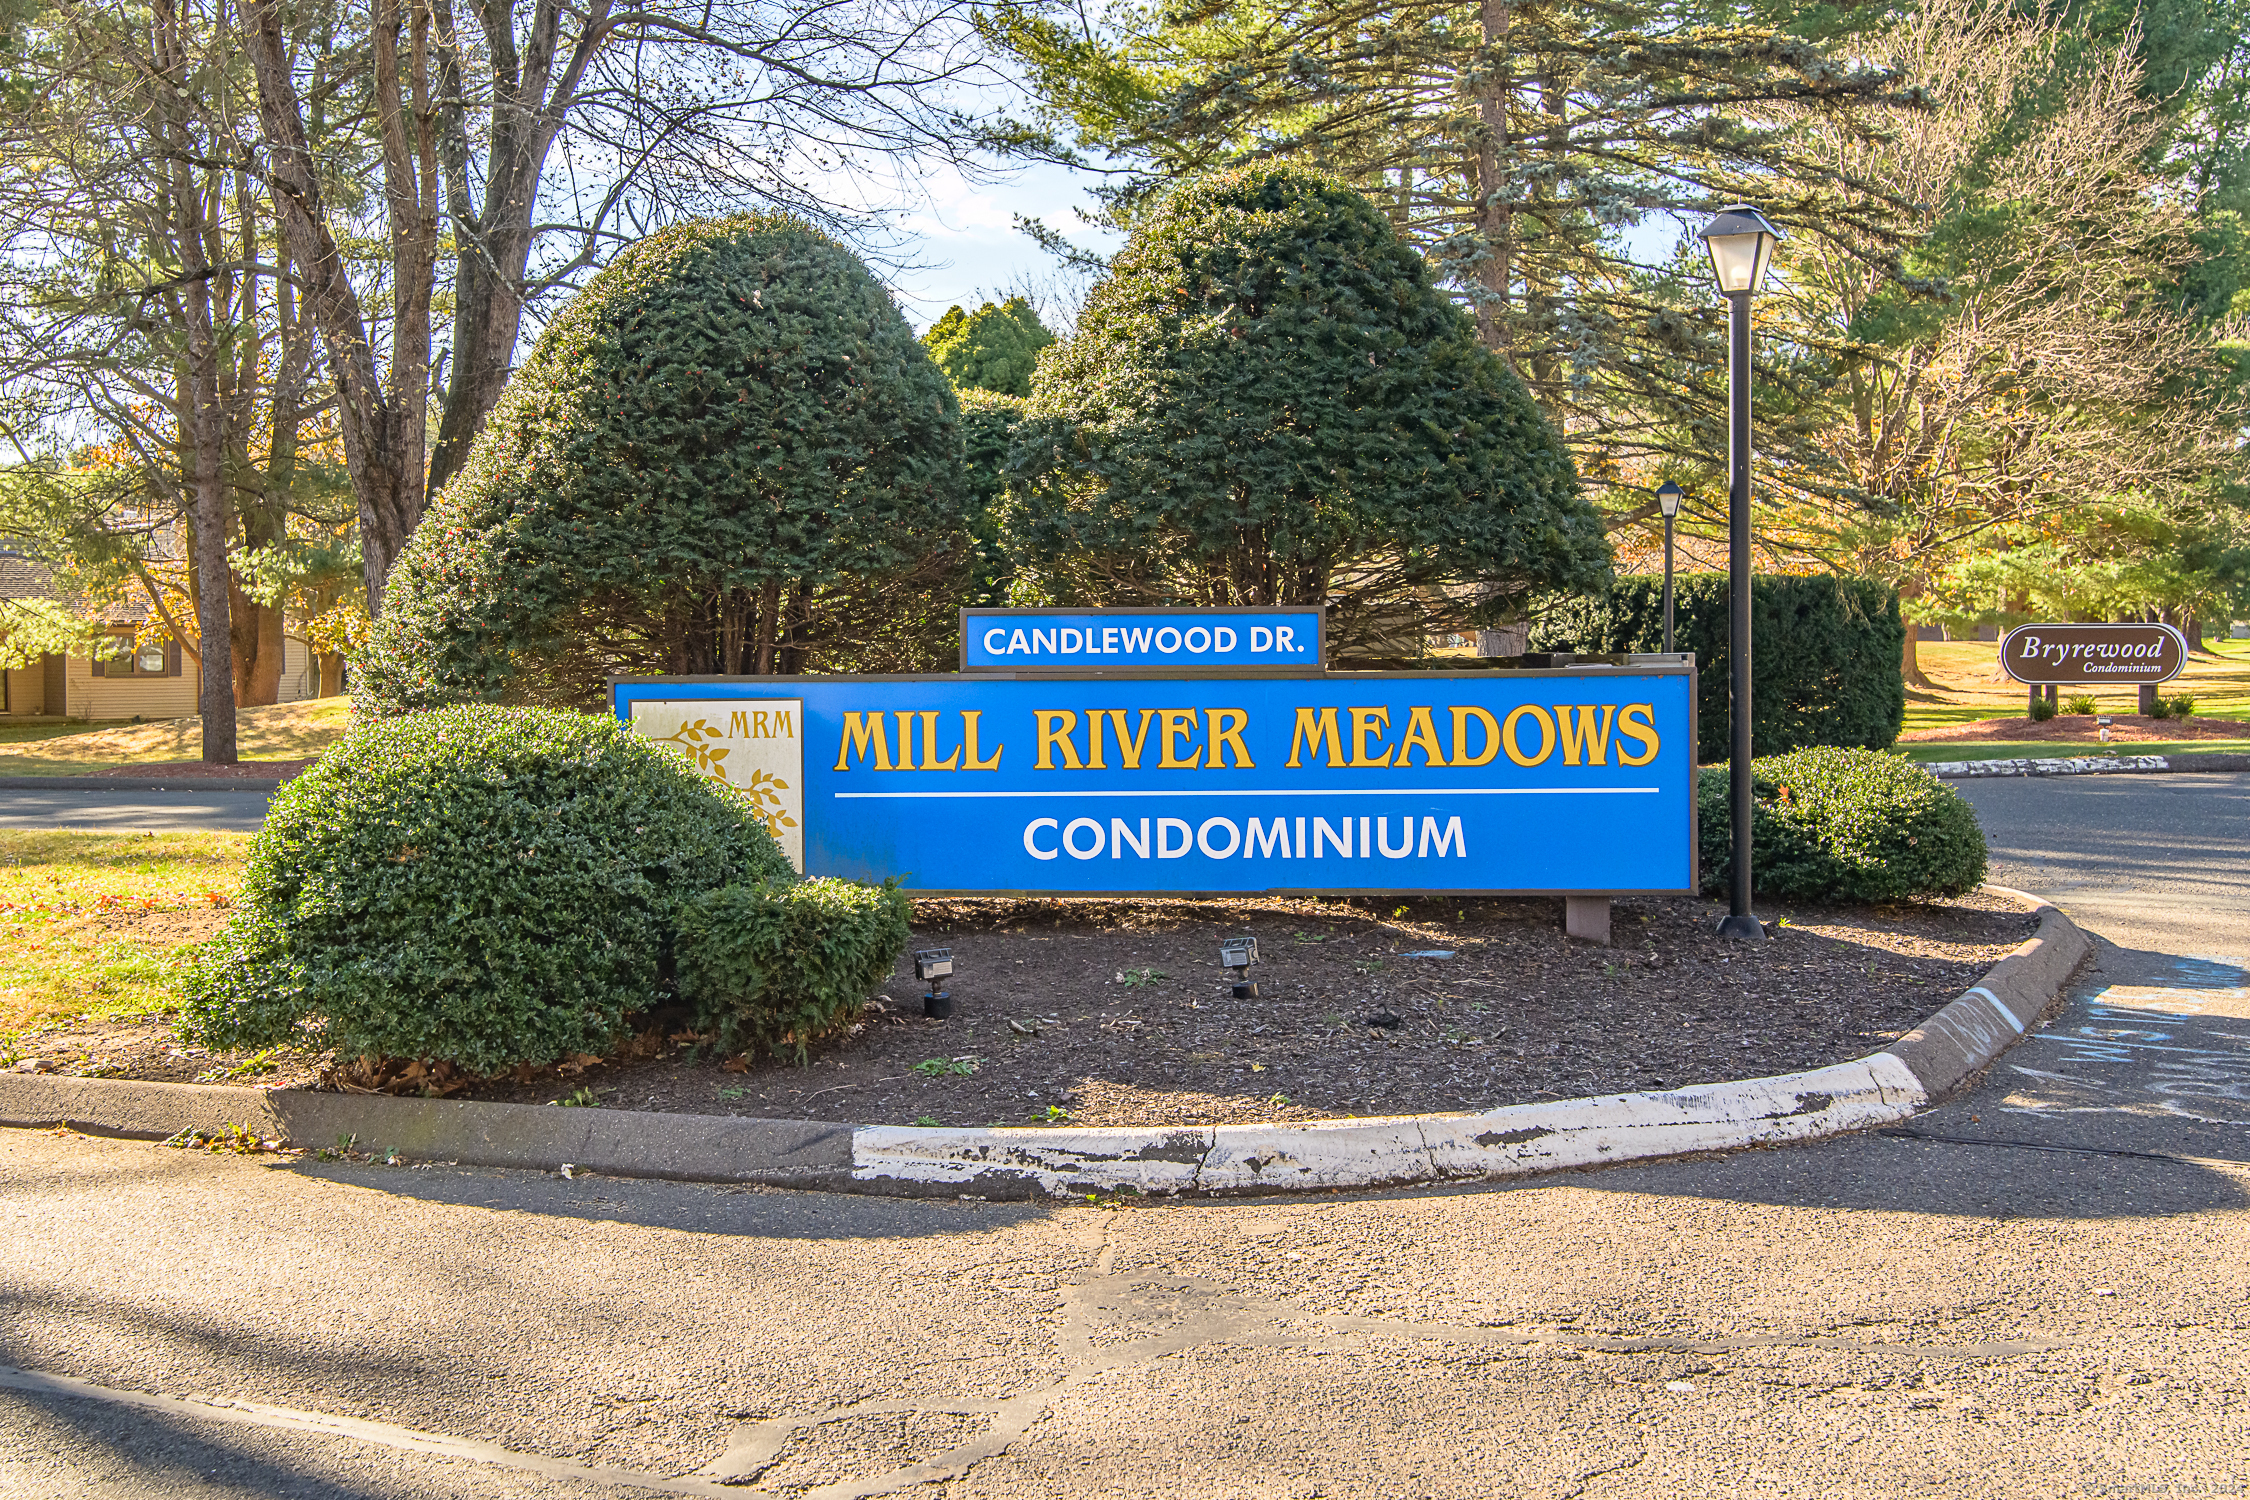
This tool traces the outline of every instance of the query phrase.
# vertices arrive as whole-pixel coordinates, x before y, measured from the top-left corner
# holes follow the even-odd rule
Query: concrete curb
[[[2250,755],[2212,753],[2207,755],[2024,758],[1922,763],[1920,768],[1940,779],[1969,779],[2004,776],[2063,776],[2101,774],[2212,772],[2228,773],[2250,771]]]
[[[283,784],[282,780],[267,778],[229,778],[207,777],[165,779],[99,776],[71,773],[52,776],[0,776],[0,790],[30,790],[209,792],[216,791],[273,793]]]
[[[240,1126],[268,1139],[321,1148],[350,1136],[360,1149],[473,1165],[553,1170],[565,1163],[612,1175],[828,1188],[893,1195],[1019,1198],[1123,1191],[1164,1195],[1360,1188],[1488,1179],[1828,1136],[1903,1120],[1980,1072],[2048,1008],[2092,945],[2057,907],[2021,892],[1987,886],[2037,913],[2038,931],[1958,998],[1890,1047],[1852,1061],[1785,1075],[1672,1090],[1511,1106],[1478,1112],[1251,1126],[975,1129],[868,1126],[60,1077],[0,1075],[0,1125],[68,1128],[142,1140]]]

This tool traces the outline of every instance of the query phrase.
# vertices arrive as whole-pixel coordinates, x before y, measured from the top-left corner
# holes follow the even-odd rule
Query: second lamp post
[[[1672,654],[1675,649],[1674,616],[1674,527],[1683,492],[1676,482],[1667,479],[1657,490],[1657,496],[1664,519],[1664,570],[1662,600],[1662,649],[1665,654]]]
[[[1760,290],[1780,234],[1754,207],[1737,205],[1721,210],[1701,232],[1729,312],[1729,454],[1731,742],[1730,779],[1733,830],[1729,913],[1717,929],[1721,937],[1763,939],[1767,932],[1751,912],[1753,806],[1751,700],[1751,297]]]

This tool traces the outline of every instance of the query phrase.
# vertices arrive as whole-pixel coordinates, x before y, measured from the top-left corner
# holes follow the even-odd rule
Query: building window
[[[166,643],[160,640],[141,643],[135,655],[135,670],[142,675],[164,675],[166,668]]]

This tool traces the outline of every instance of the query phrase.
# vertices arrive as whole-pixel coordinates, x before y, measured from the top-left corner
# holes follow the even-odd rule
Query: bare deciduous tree
[[[979,130],[953,108],[952,88],[983,67],[963,0],[755,0],[724,7],[674,0],[628,5],[484,0],[461,15],[450,0],[369,0],[363,99],[380,165],[383,255],[362,265],[348,251],[371,217],[327,178],[306,126],[328,93],[359,86],[337,72],[358,46],[290,47],[277,0],[244,0],[260,102],[291,258],[334,369],[352,478],[360,499],[370,612],[379,612],[384,576],[418,522],[426,494],[455,474],[507,379],[526,310],[603,259],[605,248],[678,214],[765,201],[831,224],[851,219],[867,174],[934,156],[971,171]],[[432,392],[431,308],[441,271],[454,308],[440,394]],[[429,401],[439,405],[434,452],[425,448]]]
[[[308,414],[309,339],[279,266],[264,177],[245,161],[256,131],[242,116],[250,97],[238,69],[239,19],[227,0],[156,0],[146,9],[76,0],[39,10],[19,34],[14,66],[19,92],[0,129],[0,380],[8,395],[20,462],[11,473],[8,524],[65,546],[91,577],[138,583],[142,597],[200,668],[204,759],[235,759],[235,704],[276,701],[284,651],[281,614],[245,589],[236,558],[280,540],[298,466],[299,428]],[[176,587],[154,538],[184,540],[184,589]],[[69,449],[90,449],[99,459],[72,464]]]

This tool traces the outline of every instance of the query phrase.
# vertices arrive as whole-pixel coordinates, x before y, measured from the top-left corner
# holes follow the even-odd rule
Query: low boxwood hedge
[[[364,723],[276,796],[254,845],[237,917],[192,959],[183,979],[183,1029],[208,1044],[237,1049],[303,1039],[350,1057],[441,1060],[479,1074],[606,1049],[631,1015],[671,996],[674,939],[684,909],[726,887],[780,888],[794,876],[755,812],[735,793],[609,719],[559,711],[468,707]]]
[[[1841,747],[1815,747],[1753,761],[1753,880],[1757,894],[1775,898],[1844,903],[1872,903],[1961,894],[1983,883],[1987,867],[1987,846],[1972,807],[1951,788],[1897,755]],[[1700,851],[1706,892],[1725,891],[1732,875],[1730,776],[1724,767],[1703,770],[1698,789]]]
[[[912,902],[893,880],[876,887],[839,879],[821,879],[731,886],[696,897],[681,913],[678,938],[680,996],[696,1008],[699,1024],[715,1029],[725,1050],[793,1051],[802,1060],[809,1044],[856,1020],[869,994],[888,976],[909,935]]]

